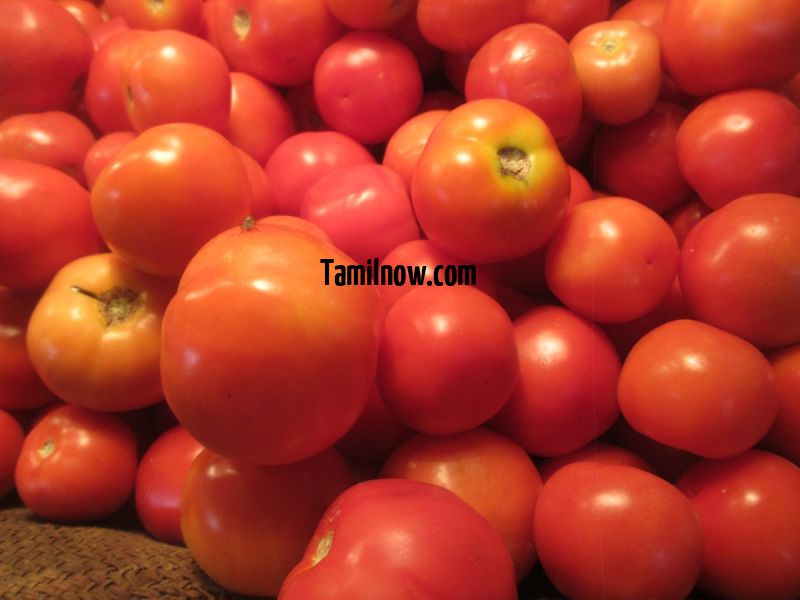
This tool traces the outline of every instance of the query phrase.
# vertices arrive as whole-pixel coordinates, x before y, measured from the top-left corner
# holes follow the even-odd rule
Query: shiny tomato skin
[[[250,190],[244,166],[235,148],[220,134],[196,124],[176,123],[151,128],[123,147],[96,180],[91,196],[92,210],[100,232],[109,247],[137,268],[149,274],[166,277],[178,277],[195,252],[216,233],[240,223],[250,211]]]
[[[765,0],[755,3],[745,0],[732,0],[722,3],[712,0],[670,0],[665,11],[661,35],[664,57],[668,69],[682,90],[696,96],[705,96],[738,88],[769,87],[789,79],[800,70],[800,6],[793,0]]]
[[[743,195],[768,192],[800,195],[800,170],[796,169],[800,161],[800,108],[781,95],[765,90],[738,90],[715,96],[701,103],[691,111],[679,128],[676,139],[678,162],[683,175],[704,202],[712,208],[718,208]]]
[[[470,62],[465,81],[465,94],[468,101],[483,98],[503,98],[528,107],[546,123],[557,142],[562,142],[577,131],[582,109],[582,97],[581,86],[569,46],[561,36],[544,25],[533,23],[525,23],[512,26],[497,33],[481,46]]]
[[[800,523],[797,517],[797,507],[800,502],[800,468],[785,459],[764,451],[752,450],[725,460],[704,460],[689,468],[676,484],[696,509],[703,524],[705,543],[703,566],[698,585],[700,589],[714,596],[735,599],[756,598],[790,600],[800,596]]]
[[[131,28],[147,30],[160,30],[165,29],[182,31],[194,35],[200,34],[202,24],[202,14],[203,0],[183,0],[176,2],[141,0],[105,0],[105,4],[109,17],[122,17]]]
[[[771,353],[768,356],[773,369],[780,402],[777,416],[770,430],[763,441],[764,445],[769,449],[787,458],[796,464],[800,464],[800,343]]]
[[[377,379],[380,393],[390,410],[405,424],[417,431],[434,435],[444,435],[462,432],[482,424],[495,414],[507,402],[517,380],[519,368],[511,321],[500,305],[481,291],[467,287],[419,287],[402,296],[388,312],[381,346]]]
[[[15,114],[56,110],[69,110],[74,107],[81,95],[82,79],[86,73],[93,54],[92,44],[87,33],[80,23],[61,6],[51,0],[9,0],[0,3],[0,45],[3,59],[0,69],[0,80],[4,81],[0,94],[0,120]]]
[[[236,462],[204,449],[194,461],[188,473],[181,507],[181,530],[194,559],[209,576],[227,589],[242,593],[263,596],[275,596],[282,582],[290,570],[303,556],[303,552],[328,505],[351,484],[351,475],[342,458],[332,449],[302,461],[282,466],[259,466]]]
[[[618,391],[620,407],[625,418],[636,430],[657,441],[708,458],[727,458],[751,448],[766,434],[775,418],[778,408],[778,397],[770,364],[761,352],[745,340],[699,321],[684,319],[669,322],[652,330],[635,345],[624,362],[619,380]]]
[[[581,462],[564,467],[546,482],[539,497],[534,518],[534,537],[541,564],[552,583],[568,597],[600,600],[606,598],[630,599],[651,598],[680,600],[688,596],[699,576],[703,558],[703,531],[697,512],[680,492],[667,482],[640,469],[628,466]]]
[[[410,118],[396,130],[388,140],[382,161],[383,165],[392,169],[402,177],[410,193],[414,171],[427,141],[434,128],[448,112],[447,110],[430,110],[418,114]]]
[[[697,224],[689,233],[682,249],[680,269],[680,279],[683,295],[690,312],[697,318],[735,334],[762,348],[776,348],[800,342],[800,274],[796,266],[800,261],[800,197],[779,194],[755,194],[742,197],[713,212]]]
[[[104,18],[96,4],[87,0],[57,0],[59,4],[63,7],[83,26],[87,33],[91,34],[93,30],[104,22]]]
[[[356,484],[340,495],[325,512],[303,558],[288,575],[278,595],[279,600],[332,600],[337,597],[355,600],[406,600],[412,597],[470,600],[510,600],[517,597],[513,564],[500,536],[482,516],[452,492],[429,483],[400,479],[379,479]]]
[[[409,479],[431,483],[452,491],[476,510],[498,531],[507,547],[514,563],[517,580],[521,580],[532,568],[536,560],[531,524],[542,481],[532,460],[522,448],[507,438],[482,428],[478,428],[450,436],[428,436],[419,434],[401,444],[388,458],[381,469],[380,477]]]
[[[378,293],[372,286],[325,286],[322,258],[330,258],[342,268],[356,263],[327,242],[296,227],[263,223],[249,229],[233,228],[220,234],[203,247],[186,267],[177,293],[166,311],[163,325],[161,374],[166,398],[181,423],[201,444],[225,456],[258,464],[284,464],[309,457],[335,443],[352,426],[363,409],[374,381],[383,311]]]
[[[530,453],[539,456],[556,456],[577,450],[609,429],[620,413],[616,397],[616,387],[620,366],[619,358],[606,335],[594,324],[562,307],[542,306],[532,309],[514,322],[514,332],[520,363],[520,376],[511,398],[489,424],[492,428],[512,439]]]
[[[92,216],[88,192],[71,177],[51,167],[29,162],[10,159],[0,159],[0,283],[13,289],[28,290],[42,289],[63,265],[78,257],[94,253],[100,249],[100,240]],[[31,219],[35,219],[36,227],[30,227]]]
[[[130,496],[133,489],[137,465],[137,442],[132,430],[119,416],[96,412],[66,404],[50,411],[35,424],[26,437],[15,470],[16,487],[22,501],[35,515],[49,520],[67,522],[94,520],[109,516],[121,507]]]
[[[611,0],[526,0],[524,12],[526,21],[543,24],[557,33],[568,42],[582,28],[596,22],[606,20],[609,16]]]
[[[15,466],[22,447],[25,435],[21,426],[17,420],[10,414],[0,408],[0,501],[14,489],[14,478]]]
[[[604,323],[624,322],[640,317],[656,307],[666,295],[674,281],[678,266],[679,251],[675,237],[667,223],[651,209],[633,200],[620,197],[606,197],[579,204],[568,213],[548,246],[546,262],[546,278],[551,291],[569,308],[583,316]]]
[[[96,180],[105,167],[121,149],[125,145],[136,137],[136,134],[130,131],[120,131],[104,135],[97,139],[88,150],[84,159],[83,166],[83,172],[88,189],[91,190]]]
[[[606,442],[593,442],[575,451],[556,457],[540,459],[536,464],[543,481],[546,482],[560,469],[576,462],[588,462],[604,464],[623,465],[638,468],[650,473],[654,473],[653,469],[642,457],[627,449]]]

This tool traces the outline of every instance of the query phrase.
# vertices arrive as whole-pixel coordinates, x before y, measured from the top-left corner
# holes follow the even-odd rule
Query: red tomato
[[[176,123],[151,128],[123,147],[100,175],[92,189],[92,210],[99,229],[109,247],[138,269],[154,276],[178,277],[194,253],[216,233],[242,222],[250,210],[250,190],[245,168],[235,148],[219,134],[202,126],[186,123]]]
[[[475,52],[467,53],[445,53],[443,56],[443,66],[447,80],[456,91],[463,93],[465,89],[466,76],[468,71],[469,65]]]
[[[229,70],[221,53],[214,46],[199,38],[179,31],[163,30],[148,33],[130,44],[121,63],[122,84],[123,94],[128,115],[135,130],[140,131],[162,124],[179,122],[200,124],[222,133],[228,125],[231,100],[231,80]]]
[[[546,458],[538,461],[537,466],[542,479],[545,483],[558,471],[568,465],[579,462],[587,462],[614,465],[621,465],[633,467],[652,473],[653,469],[643,458],[633,452],[621,447],[602,442],[593,442],[575,451],[553,458]]]
[[[443,67],[443,52],[426,40],[420,31],[416,16],[416,10],[412,10],[405,18],[385,32],[399,41],[409,48],[416,57],[421,72],[424,78],[435,77],[440,74]],[[358,2],[359,6],[363,9],[366,5],[362,2]],[[415,6],[416,2],[412,1]]]
[[[585,177],[576,169],[570,165],[567,165],[570,177],[570,193],[568,205],[568,209],[574,208],[578,204],[594,199],[594,191]]]
[[[233,144],[249,153],[255,160],[263,166],[278,145],[295,132],[295,127],[290,109],[286,101],[275,89],[244,73],[231,73],[232,92],[229,121],[224,133]]]
[[[635,21],[611,20],[592,24],[579,31],[571,40],[570,45],[583,92],[584,105],[591,116],[599,122],[611,125],[618,125],[630,122],[642,117],[652,109],[658,97],[661,71],[659,41],[655,33]]]
[[[427,237],[455,258],[477,262],[492,262],[518,258],[542,246],[549,240],[565,213],[569,196],[569,176],[566,166],[544,122],[527,108],[503,99],[484,99],[466,103],[447,114],[433,131],[419,160],[412,184],[412,200],[417,217]]]
[[[413,174],[423,150],[434,128],[448,112],[447,110],[431,110],[413,116],[397,129],[388,141],[383,157],[382,163],[400,175],[404,181],[408,190],[410,191]]]
[[[712,211],[709,207],[695,196],[675,207],[665,215],[665,218],[672,228],[680,247],[682,247],[689,233],[698,222]]]
[[[131,28],[147,30],[159,30],[166,29],[183,31],[194,35],[200,33],[202,25],[202,14],[203,0],[185,0],[170,2],[163,0],[105,0],[105,6],[110,17],[122,17]]]
[[[524,12],[525,21],[544,24],[568,41],[582,28],[596,22],[606,20],[609,16],[611,1],[607,0],[526,0]]]
[[[464,103],[464,99],[463,95],[453,90],[431,90],[424,92],[419,109],[419,113],[437,110],[451,110]]]
[[[271,215],[257,220],[255,224],[256,228],[262,225],[278,225],[285,227],[294,228],[314,237],[323,242],[330,244],[330,240],[323,230],[316,225],[302,218],[288,215]]]
[[[351,477],[346,464],[334,450],[328,450],[307,460],[288,465],[267,467],[238,463],[204,449],[195,460],[188,473],[181,510],[181,528],[187,545],[197,563],[211,578],[227,589],[240,593],[264,596],[275,596],[289,571],[303,557],[303,552],[328,505],[351,484]]]
[[[92,217],[88,193],[73,178],[51,167],[25,161],[0,159],[0,284],[14,289],[33,290],[43,288],[63,265],[78,257],[99,251],[100,241]],[[35,219],[35,227],[31,227],[31,219]]]
[[[525,0],[419,0],[417,8],[417,23],[422,34],[432,45],[451,53],[473,53],[497,32],[525,20],[524,11]]]
[[[362,145],[351,138],[338,132],[328,131],[324,132],[304,132],[291,136],[277,147],[266,164],[266,171],[273,193],[276,214],[299,215],[303,196],[312,185],[326,175],[341,167],[376,162],[372,156]]]
[[[55,110],[69,110],[77,103],[81,94],[81,80],[86,74],[93,53],[91,40],[82,25],[59,4],[50,0],[6,0],[0,3],[0,52],[3,58],[0,66],[0,121],[14,114]]]
[[[290,88],[286,92],[286,100],[292,113],[293,119],[298,132],[317,131],[325,131],[330,129],[324,122],[321,117],[317,108],[313,90],[313,80]]]
[[[501,536],[508,549],[514,563],[517,580],[521,580],[532,568],[536,559],[531,525],[535,506],[543,483],[532,460],[520,446],[500,435],[480,428],[449,436],[431,436],[418,435],[408,440],[393,452],[381,469],[381,477],[410,479],[434,484],[454,492],[487,520]]]
[[[116,17],[110,19],[93,29],[90,36],[96,53],[106,42],[119,33],[130,29],[122,17]]]
[[[25,435],[22,428],[18,422],[13,416],[1,409],[0,410],[0,501],[14,489],[14,478],[15,466],[20,453]]]
[[[89,35],[97,27],[102,24],[104,20],[97,5],[87,0],[58,0],[58,3],[68,11],[83,27]]]
[[[339,131],[367,144],[386,142],[395,130],[417,112],[421,100],[423,87],[422,77],[414,55],[408,48],[388,35],[375,32],[358,31],[349,33],[326,48],[317,61],[314,73],[314,94],[320,114],[327,124]]]
[[[746,0],[729,0],[721,3],[716,0],[670,0],[664,15],[661,37],[665,61],[669,70],[682,90],[694,95],[703,96],[738,88],[755,87],[769,87],[789,79],[800,70],[800,5],[794,0],[762,0],[756,3]]]
[[[738,199],[706,217],[691,230],[682,248],[680,278],[683,294],[690,312],[697,318],[738,335],[763,348],[776,348],[800,342],[800,271],[797,267],[800,262],[800,198],[779,194],[754,194]]]
[[[287,576],[277,597],[281,600],[320,600],[333,597],[351,600],[407,600],[412,597],[455,598],[462,600],[510,600],[517,597],[513,564],[500,536],[483,517],[452,492],[428,483],[397,479],[365,481],[348,489],[333,502],[325,513],[301,560]]]
[[[724,331],[698,321],[675,320],[655,328],[635,345],[624,362],[620,376],[618,390],[620,407],[626,419],[636,430],[657,441],[708,458],[725,458],[742,452],[752,447],[766,434],[775,418],[778,408],[778,398],[769,362],[757,349],[746,341]]]
[[[797,508],[800,503],[800,468],[784,459],[766,452],[753,450],[732,458],[715,461],[702,461],[689,469],[677,483],[697,511],[703,524],[705,549],[699,587],[713,596],[736,599],[755,598],[792,600],[800,597],[800,521],[797,517]]]
[[[561,307],[542,306],[533,309],[515,321],[514,331],[520,363],[520,376],[511,398],[490,423],[492,428],[509,437],[530,453],[541,456],[556,456],[577,450],[609,429],[620,413],[615,393],[621,363],[612,345],[603,332],[593,324]]]
[[[83,170],[86,182],[90,191],[102,171],[106,166],[127,143],[133,140],[137,136],[132,132],[126,131],[124,132],[116,132],[108,134],[97,139],[93,145],[89,148],[85,156],[83,164]]]
[[[336,18],[348,27],[355,29],[386,29],[398,23],[415,10],[417,1],[411,0],[382,0],[378,2],[365,3],[360,0],[326,0],[326,4]]]
[[[194,460],[203,448],[183,427],[177,426],[164,432],[157,438],[143,455],[138,467],[135,485],[135,500],[137,513],[146,531],[156,539],[178,545],[184,544],[180,526],[181,499],[190,468]]]
[[[622,197],[607,197],[580,204],[568,213],[548,246],[546,265],[546,277],[551,290],[566,306],[583,316],[604,323],[624,322],[640,317],[656,307],[666,295],[676,276],[679,257],[677,242],[668,224],[656,213],[640,203]]]
[[[779,405],[778,414],[773,425],[764,440],[765,445],[775,452],[782,455],[796,463],[800,463],[800,344],[771,353],[768,357],[772,365],[779,397]]]
[[[560,143],[558,146],[565,160],[570,164],[579,168],[588,162],[589,155],[597,132],[598,125],[589,115],[584,103],[584,108],[578,126],[576,133]]]
[[[391,411],[404,423],[417,431],[434,435],[453,434],[479,426],[495,414],[507,402],[517,380],[519,368],[511,321],[500,305],[484,293],[468,287],[421,288],[411,291],[399,299],[388,312],[381,346],[378,371],[378,385],[381,396]]]
[[[130,496],[133,489],[137,466],[137,442],[132,430],[119,416],[91,411],[73,405],[63,405],[50,411],[36,423],[25,438],[15,470],[16,487],[22,501],[36,516],[55,521],[83,521],[104,518],[118,510]]]
[[[680,168],[688,182],[706,204],[713,208],[718,208],[745,194],[770,192],[800,195],[800,122],[800,108],[781,95],[764,90],[740,90],[716,96],[698,105],[685,119],[677,133],[677,154]]]
[[[215,19],[220,48],[232,70],[248,73],[269,84],[285,86],[297,85],[311,80],[316,62],[322,52],[344,33],[344,27],[331,13],[324,0],[272,0],[265,2],[258,0],[217,0]]]
[[[82,168],[85,156],[95,140],[94,136],[87,126],[76,117],[68,113],[53,111],[48,112],[19,115],[0,122],[0,157],[24,160],[47,165],[63,171],[75,179],[82,185],[86,184]]]
[[[533,23],[524,23],[502,30],[489,39],[472,58],[466,75],[465,90],[467,101],[483,98],[504,98],[525,106],[538,115],[547,125],[556,141],[560,142],[568,138],[577,131],[582,109],[581,85],[569,47],[562,37],[544,25]]]
[[[163,323],[161,372],[165,395],[178,420],[207,448],[238,460],[262,464],[282,464],[306,458],[335,443],[353,425],[364,407],[374,381],[383,308],[373,286],[325,286],[322,258],[330,258],[343,269],[356,264],[330,244],[295,227],[264,223],[250,229],[234,228],[215,237],[195,256],[184,272],[178,292],[168,307]]]
[[[406,187],[401,177],[389,168],[376,164],[364,164],[341,168],[325,176],[310,187],[303,197],[300,215],[320,227],[327,234],[334,245],[357,262],[364,264],[369,260],[383,259],[389,251],[404,242],[419,239],[420,234]]]
[[[255,160],[252,156],[243,150],[237,148],[240,157],[244,165],[250,190],[251,200],[250,216],[256,219],[264,218],[272,213],[272,196],[269,181],[263,168]]]
[[[682,174],[678,164],[676,137],[681,123],[687,114],[687,110],[676,105],[657,103],[646,115],[632,122],[617,126],[601,126],[595,142],[593,168],[599,187],[616,195],[627,197],[638,201],[659,213],[664,213],[677,205],[688,197],[691,191]]]
[[[626,466],[581,462],[564,467],[546,482],[539,497],[534,520],[534,539],[541,563],[550,580],[562,593],[571,598],[636,600],[650,598],[682,600],[688,596],[700,574],[703,557],[703,530],[697,514],[690,503],[671,485],[657,477],[640,469]]]
[[[94,410],[111,411],[131,410],[154,404],[162,398],[159,368],[161,323],[162,315],[175,289],[174,281],[141,274],[116,255],[108,253],[83,257],[66,265],[55,276],[34,310],[27,329],[27,346],[31,361],[44,382],[57,396],[67,402]]]

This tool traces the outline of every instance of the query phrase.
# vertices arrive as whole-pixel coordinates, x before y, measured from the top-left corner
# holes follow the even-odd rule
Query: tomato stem
[[[498,155],[500,163],[500,174],[503,176],[509,176],[520,181],[525,181],[531,171],[531,160],[527,153],[520,149],[515,147],[505,147],[498,150]]]
[[[99,310],[104,319],[106,327],[125,321],[138,309],[142,302],[141,294],[138,293],[131,289],[119,286],[115,286],[98,295],[96,293],[79,286],[73,285],[70,290],[84,295],[95,300],[100,303]]]

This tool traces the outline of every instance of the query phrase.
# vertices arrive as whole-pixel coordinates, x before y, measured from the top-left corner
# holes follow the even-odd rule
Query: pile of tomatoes
[[[513,599],[536,563],[566,598],[682,599],[696,589],[721,598],[797,599],[800,594],[800,7],[796,0],[391,0],[5,0],[0,3],[0,497],[15,492],[36,516],[60,522],[97,522],[133,504],[145,530],[158,540],[185,545],[208,576],[233,592],[294,599]],[[348,273],[427,267],[423,285],[326,282],[328,268]],[[433,275],[437,266],[474,268],[477,285],[443,286]]]

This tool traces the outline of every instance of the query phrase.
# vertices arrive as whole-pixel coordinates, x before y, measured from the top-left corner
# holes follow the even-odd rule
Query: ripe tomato
[[[775,418],[778,408],[778,398],[769,362],[753,345],[731,334],[701,322],[687,319],[672,321],[653,329],[635,345],[624,362],[619,380],[618,391],[620,407],[626,419],[636,430],[657,441],[708,458],[725,458],[742,452],[752,447],[765,435]]]
[[[628,466],[638,468],[653,474],[653,469],[643,458],[631,451],[616,445],[603,442],[593,442],[577,450],[557,457],[540,459],[536,464],[542,479],[545,483],[557,472],[568,465],[579,462],[589,462],[593,463]]]
[[[93,145],[88,150],[84,159],[83,170],[87,186],[91,190],[96,180],[105,167],[127,143],[133,140],[137,136],[133,132],[127,131],[107,134],[97,139]]]
[[[432,436],[418,435],[406,441],[393,452],[381,468],[381,477],[409,479],[431,483],[452,491],[476,510],[497,530],[507,547],[514,563],[517,580],[521,580],[532,568],[536,559],[531,525],[535,506],[543,483],[532,460],[522,448],[508,439],[485,429],[480,428],[449,436]]]
[[[474,53],[495,33],[525,20],[524,15],[525,0],[419,0],[417,8],[417,22],[421,33],[431,44],[450,53]]]
[[[326,4],[336,18],[348,27],[355,29],[386,29],[398,23],[415,10],[417,1],[411,0],[382,0],[378,2],[365,3],[360,0],[326,0]]]
[[[278,595],[279,600],[320,600],[333,597],[354,600],[406,600],[413,597],[454,598],[461,600],[510,600],[517,597],[513,564],[500,536],[482,516],[452,492],[428,483],[399,479],[365,481],[346,490],[327,509],[302,559],[287,576]]]
[[[44,382],[58,397],[70,403],[94,410],[111,411],[131,410],[154,404],[162,398],[159,368],[161,323],[162,315],[175,289],[174,281],[141,274],[116,255],[108,253],[83,257],[68,264],[57,273],[34,310],[27,331],[27,346],[31,361]]]
[[[580,204],[568,213],[548,246],[546,262],[546,278],[552,292],[569,308],[581,315],[596,321],[607,323],[624,322],[640,317],[655,308],[667,294],[676,276],[679,257],[677,242],[668,224],[656,213],[640,203],[622,197],[607,197]]]
[[[754,194],[737,199],[699,222],[690,232],[681,251],[680,281],[687,307],[696,318],[736,334],[763,348],[776,348],[800,342],[800,271],[797,267],[800,262],[800,198],[779,194]]]
[[[96,4],[88,0],[57,0],[59,4],[67,10],[83,27],[91,36],[93,30],[104,22],[104,18]]]
[[[699,515],[703,525],[705,549],[699,587],[713,596],[737,599],[764,598],[790,600],[800,597],[800,521],[797,517],[797,507],[800,503],[800,468],[784,459],[766,452],[754,450],[725,460],[702,461],[693,466],[678,480],[677,485],[689,499]]]
[[[568,42],[580,29],[593,23],[608,19],[611,4],[610,0],[526,0],[524,11],[525,21],[543,24],[556,32]]]
[[[661,61],[658,37],[648,28],[634,21],[612,20],[592,24],[579,31],[571,40],[570,45],[583,92],[584,105],[589,115],[599,122],[611,125],[618,125],[636,120],[649,112],[656,102],[660,87]]]
[[[566,166],[545,123],[527,108],[503,99],[483,99],[466,103],[447,114],[433,131],[420,157],[412,183],[412,200],[417,217],[426,236],[454,258],[477,262],[492,262],[518,258],[542,246],[549,240],[565,213],[569,195],[569,176]]]
[[[328,257],[343,268],[356,263],[328,243],[295,227],[264,223],[249,229],[233,228],[212,239],[187,266],[177,292],[166,312],[163,323],[161,372],[165,395],[177,418],[198,441],[214,451],[236,459],[261,464],[279,464],[304,459],[330,446],[346,433],[362,412],[374,380],[383,310],[377,291],[371,286],[325,286],[322,259]]]
[[[202,126],[186,123],[174,123],[151,128],[123,147],[96,180],[91,196],[92,210],[99,229],[108,246],[138,269],[154,276],[178,277],[194,253],[215,234],[242,221],[250,211],[250,191],[245,168],[235,148],[219,134]]]
[[[181,510],[181,528],[187,545],[197,563],[215,581],[226,588],[240,593],[264,596],[275,596],[288,572],[303,557],[303,552],[328,505],[351,484],[351,476],[345,463],[335,451],[329,450],[306,460],[288,465],[267,467],[238,463],[204,449],[195,460],[188,472]]]
[[[778,414],[773,425],[764,440],[765,445],[770,449],[796,463],[800,463],[800,344],[771,353],[768,357],[772,366],[779,397],[779,405]]]
[[[536,508],[533,527],[536,548],[542,565],[549,578],[562,593],[571,598],[636,600],[646,598],[681,600],[689,595],[700,573],[703,557],[703,530],[697,513],[681,493],[665,481],[640,469],[628,466],[581,462],[563,467],[544,484]]]
[[[384,30],[385,33],[395,38],[409,48],[416,57],[421,72],[424,78],[431,78],[440,75],[443,67],[443,52],[428,41],[420,31],[416,16],[416,2],[413,2],[414,8],[405,18],[391,28]],[[366,6],[362,2],[357,2],[362,9]]]
[[[781,95],[764,90],[739,90],[716,96],[703,102],[692,110],[681,125],[676,138],[678,162],[683,175],[704,202],[714,209],[746,194],[770,192],[800,195],[800,122],[800,108]]]
[[[34,290],[43,288],[63,265],[79,257],[96,252],[100,247],[100,240],[92,217],[88,193],[71,177],[51,167],[25,161],[0,158],[0,284],[15,289]],[[35,219],[35,227],[31,227],[31,219]]]
[[[195,35],[200,33],[202,25],[202,14],[203,0],[182,0],[178,2],[167,2],[163,0],[105,0],[105,5],[110,17],[122,17],[131,28],[147,30],[178,30]]]
[[[262,166],[258,164],[253,157],[243,150],[237,147],[236,149],[241,159],[245,169],[250,191],[251,201],[250,216],[256,219],[264,218],[272,213],[272,195],[268,178]]]
[[[527,107],[535,113],[546,123],[557,142],[564,141],[577,131],[582,109],[581,86],[570,49],[564,39],[546,26],[534,23],[524,23],[502,30],[489,39],[478,51],[470,61],[466,76],[465,93],[467,101],[483,98],[504,98]]]
[[[387,314],[380,354],[377,380],[381,396],[391,411],[404,423],[417,431],[434,435],[443,435],[461,432],[481,425],[500,410],[510,396],[518,377],[519,365],[511,321],[500,305],[484,293],[469,287],[420,287],[409,292],[396,301]]]
[[[21,426],[15,418],[4,410],[0,409],[0,501],[14,488],[14,476],[15,466],[20,453],[25,435]]]
[[[70,405],[63,405],[50,411],[36,423],[25,438],[15,470],[15,482],[20,498],[33,513],[43,518],[56,521],[82,521],[98,519],[109,516],[120,508],[130,496],[133,489],[137,466],[137,444],[132,429],[117,415],[96,412]]]
[[[712,211],[708,206],[695,196],[674,208],[665,215],[665,218],[672,228],[680,247],[682,247],[689,233],[698,222]]]
[[[514,322],[514,331],[520,362],[520,376],[511,398],[490,423],[491,427],[515,441],[530,453],[541,456],[556,456],[576,450],[605,432],[620,414],[616,398],[616,386],[621,363],[613,347],[605,334],[593,324],[561,307],[542,306],[532,309]]]
[[[410,118],[396,130],[388,141],[383,157],[382,163],[396,172],[402,177],[409,192],[414,171],[424,148],[434,128],[448,112],[447,110],[430,110],[416,115]]]

